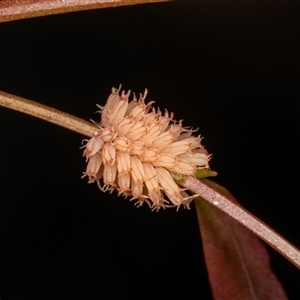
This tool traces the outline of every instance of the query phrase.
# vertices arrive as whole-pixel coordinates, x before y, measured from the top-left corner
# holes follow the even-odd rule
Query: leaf
[[[141,4],[145,3],[162,2],[169,1],[167,0],[24,0],[20,1],[10,0],[2,0],[0,3],[0,22],[4,22],[9,21],[35,17],[46,16],[53,14],[57,14],[94,9],[112,7],[126,5]]]
[[[202,198],[197,198],[195,201],[202,239],[205,258],[214,299],[234,300],[258,299],[288,299],[280,283],[271,269],[269,256],[265,247],[262,243],[259,238],[225,213],[218,209]],[[224,188],[209,180],[203,179],[203,182],[234,202],[237,203],[233,196]]]
[[[195,175],[196,178],[201,179],[199,178],[212,177],[217,176],[218,173],[214,171],[212,171],[208,169],[197,169],[194,175]]]

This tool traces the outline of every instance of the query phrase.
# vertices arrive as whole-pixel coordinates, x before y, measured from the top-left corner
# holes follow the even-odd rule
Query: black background
[[[205,146],[213,156],[210,165],[219,174],[215,180],[230,190],[242,205],[299,248],[299,203],[300,103],[299,74],[300,32],[299,3],[285,2],[210,2],[193,3],[166,3],[96,10],[17,21],[0,24],[0,89],[56,108],[86,119],[97,119],[95,103],[104,104],[112,88],[122,83],[124,88],[140,93],[149,88],[148,101],[155,100],[157,106],[173,111],[177,120],[184,119],[184,125],[198,127]],[[130,202],[114,194],[104,194],[81,177],[85,164],[80,147],[82,136],[37,119],[0,107],[1,183],[0,193],[2,222],[1,245],[2,266],[1,299],[96,299],[128,296],[132,297],[202,299],[212,299],[202,252],[195,210],[167,210],[152,213],[147,206],[138,209]],[[300,299],[300,271],[274,250],[268,247],[274,269],[291,299]]]

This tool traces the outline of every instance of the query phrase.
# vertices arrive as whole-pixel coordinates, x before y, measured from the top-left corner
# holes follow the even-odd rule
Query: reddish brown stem
[[[4,22],[28,18],[36,17],[45,16],[53,14],[59,14],[71,12],[102,8],[113,7],[128,5],[149,3],[156,2],[164,2],[168,0],[24,0],[20,1],[12,0],[2,0],[0,3],[0,22]]]

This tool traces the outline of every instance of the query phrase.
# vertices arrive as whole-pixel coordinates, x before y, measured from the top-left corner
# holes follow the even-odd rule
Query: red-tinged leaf
[[[205,200],[198,197],[195,201],[202,239],[205,258],[214,299],[218,300],[225,299],[223,300],[270,299],[288,299],[280,283],[271,269],[269,256],[265,247],[260,240],[260,239],[239,223],[223,212],[215,207]],[[234,202],[237,203],[233,196],[225,189],[213,182],[204,179],[203,182],[211,187]]]

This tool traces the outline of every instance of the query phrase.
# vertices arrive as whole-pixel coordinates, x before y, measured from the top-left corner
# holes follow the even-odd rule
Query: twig
[[[82,11],[86,10],[120,6],[127,5],[141,4],[145,3],[162,2],[169,1],[167,0],[24,0],[20,1],[12,0],[0,0],[0,22],[4,22],[22,19],[35,17],[46,16],[53,14],[59,14],[77,11]]]
[[[255,234],[262,239],[279,252],[299,268],[300,268],[300,251],[261,221],[247,211],[243,208],[233,203],[225,197],[216,191],[192,176],[187,176],[180,182],[184,187],[197,194],[242,224]],[[97,130],[96,126],[81,119],[46,106],[23,98],[2,92],[0,92],[0,105],[12,109],[40,118],[44,120],[66,128],[89,137],[93,136]]]
[[[197,194],[210,203],[224,212],[243,225],[279,252],[300,269],[300,252],[297,248],[292,245],[277,233],[266,225],[260,220],[243,208],[232,202],[222,195],[216,191],[199,180],[191,176],[187,176],[181,183],[184,187]]]
[[[71,115],[41,104],[33,101],[29,100],[13,95],[0,91],[0,105],[5,107],[25,113],[36,117],[55,124],[89,137],[92,137],[97,130],[96,126],[84,120]]]

